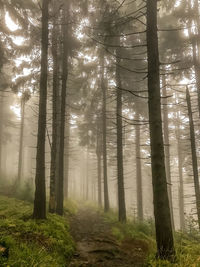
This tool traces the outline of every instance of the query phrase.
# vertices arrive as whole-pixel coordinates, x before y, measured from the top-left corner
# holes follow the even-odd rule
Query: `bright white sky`
[[[19,103],[17,103],[20,98],[21,97],[21,93],[20,91],[17,95],[17,97],[16,102],[15,104],[10,106],[10,108],[14,113],[16,116],[19,121],[21,117],[21,109]],[[9,30],[13,31],[13,32],[19,29],[19,27],[11,18],[8,12],[6,12],[5,18],[6,26],[7,26]],[[13,41],[16,45],[22,45],[24,41],[24,38],[22,37],[12,37]],[[26,59],[25,57],[21,57],[15,61],[17,67],[18,66],[22,63],[22,61]],[[29,75],[31,71],[30,69],[24,68],[23,73],[23,75]],[[16,79],[17,77],[13,78]]]
[[[5,18],[6,26],[7,26],[9,30],[13,31],[13,32],[19,29],[19,27],[11,18],[8,12],[6,12]],[[79,27],[76,32],[78,39],[82,39],[83,37],[82,31],[84,27],[88,25],[89,23],[88,19],[84,19]],[[20,109],[20,105],[16,103],[12,106],[10,108],[16,115],[19,120],[21,116],[20,115],[21,111]],[[92,57],[89,55],[84,55],[81,53],[79,53],[79,57],[83,57],[85,59],[85,63],[91,62],[96,60],[96,57]],[[16,45],[22,45],[24,41],[24,38],[22,37],[12,37],[13,41]],[[15,62],[17,67],[18,67],[25,58],[20,58]],[[29,75],[31,70],[27,69],[24,69],[23,74],[24,75]],[[180,3],[181,5],[181,0],[177,0],[175,6],[175,7],[179,7]],[[184,30],[184,33],[187,37],[188,35],[188,30]],[[186,81],[184,80],[181,82],[185,83]],[[20,95],[17,96],[20,98]]]
[[[15,31],[20,28],[19,27],[14,21],[13,21],[9,15],[8,11],[7,13],[6,11],[5,19],[6,25],[8,28],[10,30],[14,32]],[[13,41],[16,45],[22,45],[24,41],[24,38],[22,37],[12,37]]]

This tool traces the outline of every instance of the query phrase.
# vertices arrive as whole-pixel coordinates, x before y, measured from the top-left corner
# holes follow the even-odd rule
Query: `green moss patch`
[[[18,267],[25,266],[48,266],[56,267],[67,266],[74,251],[74,244],[69,233],[69,225],[67,221],[67,218],[52,214],[48,214],[47,220],[36,221],[31,218],[33,206],[30,203],[14,199],[0,196],[0,247],[2,247],[2,251],[6,249],[6,253],[0,255],[0,266],[14,266]]]

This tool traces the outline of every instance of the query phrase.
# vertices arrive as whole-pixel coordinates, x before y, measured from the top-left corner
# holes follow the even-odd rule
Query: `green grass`
[[[52,214],[48,214],[47,220],[36,221],[31,219],[32,209],[32,204],[19,200],[0,196],[0,244],[3,244],[9,248],[9,256],[7,260],[5,257],[0,257],[0,266],[8,266],[19,267],[26,266],[57,267],[68,266],[68,263],[74,251],[74,244],[69,233],[69,225],[66,217],[62,217]]]
[[[0,244],[9,248],[9,255],[8,259],[0,255],[0,267],[6,266],[17,267],[35,266],[44,267],[60,267],[68,266],[70,259],[74,252],[75,246],[69,232],[69,225],[67,218],[69,214],[75,214],[78,209],[77,204],[72,201],[65,202],[65,212],[66,216],[62,217],[52,214],[48,214],[47,220],[36,221],[31,219],[32,209],[32,203],[1,196],[0,197]],[[120,242],[126,239],[132,238],[137,240],[141,240],[147,243],[149,247],[149,251],[147,257],[146,266],[155,267],[200,267],[200,233],[194,228],[190,229],[190,233],[175,233],[176,259],[176,263],[171,263],[167,261],[163,261],[155,259],[156,250],[155,231],[153,222],[149,220],[142,223],[136,220],[130,220],[125,224],[117,222],[117,215],[115,211],[104,214],[102,210],[99,210],[104,217],[105,223],[109,223],[112,229],[112,233],[116,238]]]
[[[199,231],[194,228],[188,233],[175,232],[175,237],[176,259],[175,263],[173,263],[166,261],[159,260],[155,258],[156,252],[155,229],[153,221],[148,221],[140,222],[136,220],[128,220],[126,224],[119,223],[117,220],[117,216],[116,212],[110,212],[104,215],[106,221],[112,225],[112,233],[120,242],[126,239],[133,238],[133,239],[142,240],[148,243],[149,248],[149,252],[147,256],[146,266],[157,267],[200,267],[200,235]]]

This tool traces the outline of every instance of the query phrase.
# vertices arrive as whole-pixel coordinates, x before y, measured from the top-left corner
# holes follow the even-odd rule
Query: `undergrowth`
[[[32,209],[32,204],[19,200],[0,196],[0,245],[4,247],[8,248],[8,256],[0,256],[0,266],[9,266],[18,267],[25,266],[58,267],[66,266],[74,252],[74,244],[69,233],[69,225],[66,218],[52,214],[48,214],[47,220],[36,221],[31,219]]]
[[[146,241],[148,244],[149,250],[146,261],[146,266],[155,267],[200,267],[200,234],[195,228],[189,229],[188,233],[177,232],[174,234],[176,254],[176,259],[174,263],[167,261],[160,260],[155,257],[156,253],[156,249],[155,230],[154,224],[152,220],[142,222],[135,220],[128,220],[126,224],[118,222],[116,212],[110,212],[104,215],[105,221],[112,225],[112,234],[121,242],[126,239],[132,238],[133,239]]]

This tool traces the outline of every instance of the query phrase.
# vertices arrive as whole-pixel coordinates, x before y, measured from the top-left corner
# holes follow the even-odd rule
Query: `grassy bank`
[[[66,266],[74,251],[74,245],[71,237],[69,233],[69,225],[66,218],[50,214],[47,216],[47,220],[43,221],[36,221],[31,219],[32,209],[32,204],[22,201],[10,198],[0,196],[0,244],[2,249],[0,249],[0,266],[15,266],[13,267],[30,266],[53,267],[60,266],[58,267]],[[6,253],[4,252],[4,248],[7,248]]]
[[[109,212],[111,213],[104,215],[106,221],[112,225],[112,232],[115,237],[121,242],[127,239],[132,239],[144,242],[148,245],[148,251],[146,255],[146,266],[155,267],[200,267],[200,234],[197,229],[193,228],[187,233],[176,232],[174,235],[175,236],[176,258],[174,264],[167,261],[162,261],[155,258],[156,252],[155,230],[153,221],[138,222],[137,220],[130,220],[125,224],[120,223],[117,221],[117,217],[116,213]]]

